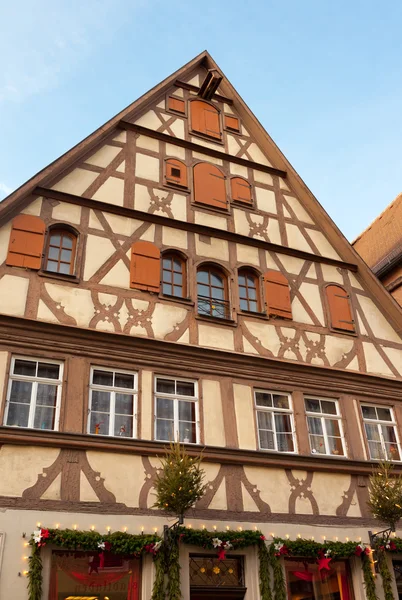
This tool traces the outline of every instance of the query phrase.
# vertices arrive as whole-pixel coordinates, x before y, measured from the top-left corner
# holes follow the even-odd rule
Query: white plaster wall
[[[81,220],[81,207],[77,205],[69,204],[64,202],[60,202],[57,206],[53,207],[52,214],[53,219],[58,220],[64,222],[75,224],[79,224]]]
[[[92,171],[76,168],[69,174],[63,178],[57,183],[52,186],[51,189],[77,195],[82,195],[85,191],[95,180],[100,175]]]
[[[135,171],[136,177],[138,177],[157,182],[159,182],[160,178],[160,164],[158,158],[153,157],[137,152],[136,157],[136,162]]]
[[[254,417],[253,413],[254,409],[252,388],[250,386],[233,383],[234,400],[236,420],[239,445],[239,448],[254,450],[258,448],[254,424]]]
[[[84,280],[89,280],[98,270],[112,255],[116,250],[112,243],[109,239],[89,234],[87,237],[85,257]]]
[[[236,244],[237,256],[237,261],[241,263],[254,265],[260,268],[259,252],[258,248],[246,245],[240,244]]]
[[[33,215],[35,216],[39,216],[41,212],[42,202],[43,198],[39,197],[20,211],[22,212],[20,213]]]
[[[201,324],[198,324],[199,345],[209,347],[225,350],[234,350],[234,334],[231,329]]]
[[[259,187],[256,186],[255,189],[256,200],[257,206],[259,210],[271,213],[277,213],[277,209],[275,195],[274,191]]]
[[[210,237],[210,242],[205,242],[200,240],[200,235],[195,233],[196,250],[197,256],[200,257],[212,258],[213,259],[219,258],[220,260],[227,261],[229,260],[229,247],[227,241],[219,238]]]
[[[106,168],[112,161],[122,150],[120,147],[110,146],[106,144],[96,152],[86,159],[86,163],[103,168]]]
[[[151,151],[158,152],[159,152],[159,141],[153,138],[148,137],[140,134],[136,140],[136,147],[139,148],[143,148]]]
[[[194,219],[195,223],[208,226],[209,227],[213,227],[219,229],[227,230],[228,226],[227,225],[227,218],[221,217],[202,212],[196,211],[194,213]]]
[[[123,206],[124,200],[124,180],[114,177],[109,177],[92,196],[93,199],[115,205]]]
[[[29,284],[29,279],[25,277],[22,277],[6,274],[0,279],[0,313],[13,316],[24,316],[25,312],[26,303]]]
[[[163,245],[168,246],[180,248],[185,250],[189,248],[188,247],[187,232],[183,230],[174,229],[169,227],[162,227],[162,241]]]
[[[6,260],[7,256],[11,230],[12,228],[12,224],[13,223],[9,222],[0,228],[0,265]]]
[[[401,339],[390,324],[371,299],[357,293],[356,296],[363,312],[374,335],[377,338],[400,343]]]
[[[204,439],[206,445],[217,446],[225,446],[226,442],[225,438],[220,383],[214,380],[202,379],[202,386],[203,411],[204,427]]]

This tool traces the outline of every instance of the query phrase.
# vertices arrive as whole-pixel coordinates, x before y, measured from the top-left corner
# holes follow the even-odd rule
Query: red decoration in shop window
[[[317,559],[318,569],[320,571],[323,569],[330,571],[331,569],[331,567],[329,565],[329,564],[332,559],[331,557],[323,557]]]
[[[367,555],[371,554],[370,553],[370,548],[366,547],[365,548],[362,544],[358,544],[356,547],[355,551],[355,555],[360,557],[363,553]]]

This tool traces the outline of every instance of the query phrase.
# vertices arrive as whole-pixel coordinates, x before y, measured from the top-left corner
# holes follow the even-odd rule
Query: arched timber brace
[[[227,202],[225,181],[225,177],[218,167],[207,163],[199,163],[194,166],[193,172],[194,178],[194,201],[222,209],[227,209]]]
[[[137,241],[132,246],[130,272],[130,287],[136,289],[154,292],[159,292],[160,288],[160,251],[153,243],[146,241]]]
[[[292,315],[290,293],[288,282],[286,278],[281,272],[270,270],[264,274],[264,286],[266,307],[268,316],[283,318],[288,319],[292,319]]]
[[[219,139],[221,139],[221,132],[219,112],[214,106],[206,102],[199,100],[195,100],[191,102],[191,129],[196,132]]]
[[[244,179],[240,177],[233,177],[231,180],[231,197],[233,201],[237,201],[250,204],[252,203],[251,187],[249,183]]]
[[[38,270],[41,268],[42,257],[45,235],[45,224],[39,217],[30,215],[21,214],[13,220],[7,257],[6,264],[12,266],[23,267]]]
[[[355,325],[352,314],[349,295],[343,287],[336,285],[328,285],[326,288],[326,295],[328,304],[330,319],[330,324],[332,328],[342,330],[354,332],[355,330]]]

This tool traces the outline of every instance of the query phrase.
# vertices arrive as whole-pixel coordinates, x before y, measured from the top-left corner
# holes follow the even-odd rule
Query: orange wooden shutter
[[[191,129],[197,132],[219,139],[221,138],[221,134],[219,116],[219,111],[214,106],[202,101],[196,100],[191,102]]]
[[[292,319],[292,315],[290,293],[288,282],[285,276],[281,272],[271,270],[264,273],[264,280],[265,298],[268,316],[279,317],[288,319]]]
[[[168,99],[168,109],[177,112],[184,114],[185,112],[185,101],[178,98],[170,96]]]
[[[39,217],[35,216],[22,214],[16,217],[13,221],[6,264],[10,266],[16,266],[39,270],[41,266],[45,232],[45,224]]]
[[[225,182],[225,178],[222,172],[216,166],[206,163],[198,163],[194,168],[194,201],[222,209],[227,209],[227,203]]]
[[[146,241],[137,241],[132,246],[130,276],[130,287],[132,288],[155,292],[159,292],[160,286],[160,251],[153,243]]]
[[[331,325],[333,328],[355,332],[355,327],[351,311],[349,296],[344,288],[336,285],[330,285],[326,287],[326,293],[330,315]]]
[[[240,123],[238,118],[233,116],[225,115],[225,127],[228,129],[239,132],[240,130]]]
[[[247,181],[242,178],[238,177],[231,178],[231,194],[232,200],[250,203],[252,202],[251,190],[251,186]]]
[[[171,183],[182,186],[187,187],[187,169],[186,165],[179,160],[170,158],[166,160],[166,183]]]

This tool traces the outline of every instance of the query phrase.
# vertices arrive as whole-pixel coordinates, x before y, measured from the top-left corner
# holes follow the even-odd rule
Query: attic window
[[[229,115],[225,115],[224,119],[225,123],[225,128],[229,130],[234,131],[239,133],[240,131],[240,122],[238,118],[234,116]]]
[[[177,159],[173,158],[168,158],[165,162],[165,185],[170,185],[182,187],[187,188],[187,168],[185,164]]]
[[[168,96],[168,109],[171,111],[176,112],[181,114],[185,114],[185,104],[184,100],[172,96]]]

